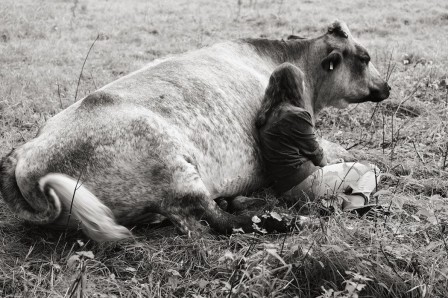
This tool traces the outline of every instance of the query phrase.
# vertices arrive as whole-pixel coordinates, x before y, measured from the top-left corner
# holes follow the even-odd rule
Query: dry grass
[[[343,111],[327,110],[322,113],[318,125],[322,135],[347,147],[361,158],[377,163],[387,175],[380,187],[378,202],[394,211],[390,217],[370,220],[354,218],[347,214],[338,214],[322,220],[317,227],[304,229],[288,235],[236,235],[225,237],[210,235],[198,240],[178,236],[173,227],[138,227],[134,231],[138,237],[132,241],[101,245],[90,242],[80,233],[62,234],[31,226],[13,217],[2,202],[0,208],[0,297],[71,297],[147,297],[317,297],[424,297],[448,297],[448,211],[447,132],[448,90],[446,86],[448,61],[448,5],[436,0],[418,1],[330,1],[257,0],[225,1],[159,1],[51,0],[46,2],[26,0],[2,0],[0,7],[0,110],[1,130],[0,151],[2,155],[34,136],[38,128],[47,119],[74,101],[80,71],[89,48],[99,33],[99,38],[86,61],[78,92],[78,98],[158,57],[193,49],[225,39],[262,36],[281,38],[293,33],[308,36],[319,34],[327,23],[336,18],[346,20],[355,35],[370,49],[374,62],[384,75],[395,65],[390,80],[393,90],[390,100],[381,104],[362,104]]]

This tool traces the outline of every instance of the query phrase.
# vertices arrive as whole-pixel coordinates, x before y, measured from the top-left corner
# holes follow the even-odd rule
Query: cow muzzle
[[[370,92],[369,96],[367,97],[365,101],[380,102],[388,98],[390,95],[391,88],[387,82],[385,82],[378,88],[370,88],[369,92]]]

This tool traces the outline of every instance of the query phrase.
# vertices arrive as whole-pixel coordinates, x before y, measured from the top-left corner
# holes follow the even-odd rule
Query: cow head
[[[314,73],[313,81],[316,82],[314,89],[315,110],[319,110],[323,107],[328,106],[343,108],[352,103],[359,103],[368,101],[379,102],[389,97],[390,88],[386,81],[382,78],[376,69],[370,61],[370,57],[368,51],[358,42],[354,39],[345,23],[336,21],[329,26],[326,34],[317,39],[313,46],[317,47],[313,53],[319,53],[312,58]]]

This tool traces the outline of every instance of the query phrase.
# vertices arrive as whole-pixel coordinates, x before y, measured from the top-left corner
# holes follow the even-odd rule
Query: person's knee
[[[361,175],[367,173],[365,172],[371,171],[379,173],[380,171],[378,167],[376,165],[365,162],[343,162],[341,163],[333,164],[329,165],[324,168],[326,172],[335,172],[340,173],[344,172],[346,173],[355,172]]]
[[[379,168],[374,164],[366,163],[355,162],[354,164],[353,162],[353,167],[356,169],[360,176],[364,175],[366,173],[371,171],[377,174],[381,173],[380,172]]]

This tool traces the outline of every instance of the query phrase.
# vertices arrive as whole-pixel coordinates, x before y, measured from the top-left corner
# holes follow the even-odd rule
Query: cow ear
[[[321,64],[324,70],[331,71],[335,69],[339,64],[342,60],[342,55],[337,51],[332,51],[327,57],[322,60]]]

